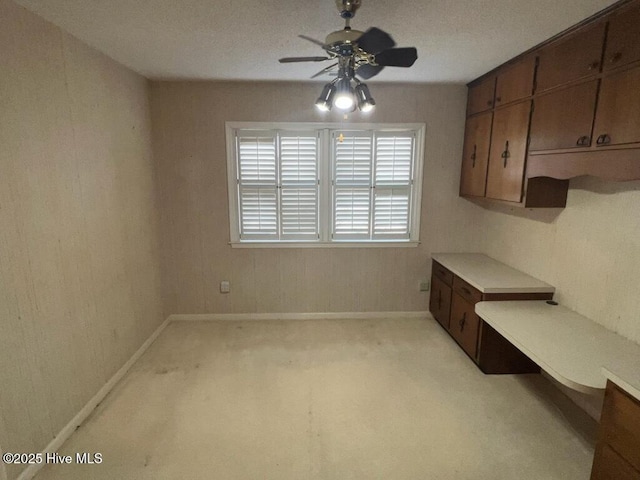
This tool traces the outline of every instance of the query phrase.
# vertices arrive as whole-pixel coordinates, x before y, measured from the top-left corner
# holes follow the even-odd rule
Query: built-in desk
[[[628,340],[585,317],[559,305],[550,305],[544,301],[508,301],[506,302],[481,302],[476,304],[475,311],[483,320],[559,382],[575,390],[585,393],[601,392],[605,389],[607,377],[602,369],[606,366],[610,372],[635,372],[635,381],[640,381],[640,345]],[[640,392],[640,385],[635,385],[636,394]]]
[[[640,480],[640,346],[620,336],[585,317],[558,305],[551,305],[544,301],[482,302],[476,304],[475,311],[486,324],[526,355],[557,381],[584,394],[606,391],[592,471],[591,480]]]

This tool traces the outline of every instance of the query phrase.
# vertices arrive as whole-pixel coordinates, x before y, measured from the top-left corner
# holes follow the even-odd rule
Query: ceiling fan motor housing
[[[354,17],[359,6],[360,8],[361,0],[336,0],[336,5],[338,9],[340,16],[345,19],[350,19]]]

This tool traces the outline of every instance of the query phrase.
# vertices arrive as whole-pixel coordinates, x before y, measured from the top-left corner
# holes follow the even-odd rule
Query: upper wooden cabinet
[[[594,141],[597,147],[628,144],[640,142],[640,67],[636,67],[622,72],[617,72],[602,79],[594,130]]]
[[[496,110],[494,115],[487,180],[486,195],[489,198],[514,202],[520,202],[522,198],[528,131],[531,103],[529,100],[502,109]]]
[[[490,76],[469,87],[467,110],[467,114],[471,115],[492,109],[494,105],[494,100],[495,84],[496,80],[495,76]]]
[[[485,190],[491,133],[492,119],[493,115],[491,111],[480,115],[468,117],[466,127],[461,175],[460,194],[464,196],[470,196],[483,197],[485,194]]]
[[[596,104],[598,81],[593,79],[592,81],[549,93],[535,98],[532,119],[530,145],[530,151],[548,150],[587,147],[591,145],[593,119]]]
[[[536,58],[532,55],[506,68],[497,75],[495,99],[495,106],[498,107],[531,96],[533,92],[534,82],[534,77],[536,62]]]
[[[636,61],[640,61],[640,3],[636,2],[629,7],[623,9],[612,16],[609,23],[609,27],[607,37],[607,42],[603,65],[603,70],[608,70],[622,66]]]
[[[605,22],[600,21],[571,35],[567,38],[562,38],[550,45],[541,49],[539,55],[537,77],[537,93],[551,88],[597,74],[600,70],[600,66],[605,34]]]

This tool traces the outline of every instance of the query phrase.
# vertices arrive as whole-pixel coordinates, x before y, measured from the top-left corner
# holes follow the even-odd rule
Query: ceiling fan
[[[400,67],[411,67],[417,59],[417,51],[415,47],[395,48],[396,43],[389,34],[376,27],[372,27],[364,32],[352,29],[350,23],[361,4],[361,0],[335,0],[340,15],[345,21],[344,29],[330,33],[323,42],[304,35],[298,36],[321,47],[327,56],[303,57],[287,57],[279,59],[279,63],[335,61],[311,77],[312,78],[337,71],[337,78],[325,86],[321,95],[316,104],[319,109],[327,111],[334,105],[343,110],[355,110],[356,102],[361,111],[370,111],[375,105],[367,87],[359,78],[367,80],[378,74],[387,66]],[[352,80],[355,84],[355,88],[351,87]]]

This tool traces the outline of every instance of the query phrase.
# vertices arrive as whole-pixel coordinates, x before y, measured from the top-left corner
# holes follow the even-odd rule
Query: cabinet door
[[[492,115],[491,111],[480,115],[468,118],[466,126],[461,175],[460,195],[465,196],[471,196],[484,197],[485,192],[491,133]]]
[[[434,317],[445,329],[449,329],[450,310],[452,289],[433,274],[432,279],[429,309]]]
[[[640,480],[640,471],[636,470],[618,454],[606,444],[599,444],[596,449],[590,480]]]
[[[598,80],[588,82],[538,97],[534,99],[530,140],[530,151],[547,150],[586,147],[591,144],[592,129],[596,103]]]
[[[598,103],[594,132],[594,140],[598,146],[626,144],[640,142],[640,66],[630,70],[613,74],[602,79]]]
[[[535,64],[535,57],[531,56],[522,60],[500,72],[497,77],[496,87],[495,102],[496,106],[504,105],[527,97],[531,95],[533,91]]]
[[[607,70],[640,60],[640,3],[636,3],[631,8],[627,8],[614,15],[610,20],[605,54],[603,68]]]
[[[539,62],[537,74],[537,88],[538,92],[592,75],[599,72],[604,39],[605,25],[602,21],[555,43],[543,48],[539,53]]]
[[[487,181],[486,196],[490,198],[515,202],[520,202],[522,198],[528,129],[530,114],[531,102],[527,101],[494,111],[494,114]]]
[[[475,359],[477,351],[478,334],[480,321],[474,310],[474,305],[468,302],[458,294],[454,292],[452,295],[451,314],[451,319],[449,327],[450,333],[468,355]]]
[[[488,77],[480,82],[469,87],[468,97],[467,114],[470,115],[492,109],[494,105],[495,80],[495,76]]]

